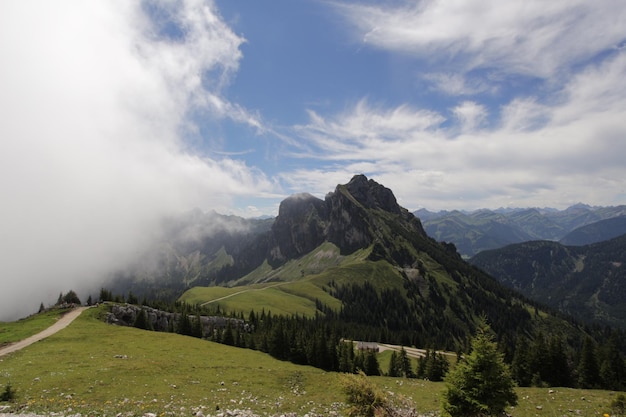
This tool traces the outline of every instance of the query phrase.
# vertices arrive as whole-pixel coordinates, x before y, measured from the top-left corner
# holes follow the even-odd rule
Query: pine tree
[[[400,352],[398,359],[401,370],[402,375],[407,378],[415,378],[415,374],[413,371],[411,361],[407,354],[406,350],[402,346]]]
[[[578,383],[581,388],[594,388],[598,386],[599,380],[599,369],[593,340],[589,337],[586,337],[584,342],[578,367]]]
[[[604,348],[603,358],[600,367],[600,378],[602,382],[602,388],[613,390],[623,390],[625,386],[626,374],[626,366],[624,362],[624,359],[619,349],[618,343],[615,335],[612,335]]]
[[[235,345],[235,341],[231,323],[229,322],[228,321],[227,325],[223,331],[222,336],[221,343],[231,346]]]
[[[400,377],[402,376],[402,372],[401,365],[399,362],[399,357],[396,351],[392,351],[389,364],[388,372],[388,376],[391,377]]]
[[[503,414],[507,405],[515,405],[517,401],[517,395],[514,390],[514,383],[509,368],[504,361],[503,354],[499,351],[491,333],[491,329],[483,318],[480,324],[476,335],[471,342],[471,353],[452,371],[445,377],[446,387],[443,396],[442,407],[444,415],[455,417],[471,417]]]
[[[521,386],[530,386],[532,379],[532,373],[530,369],[530,359],[528,343],[524,337],[520,337],[517,341],[511,365],[511,369],[512,375],[516,382]]]
[[[134,327],[146,330],[149,328],[147,317],[146,313],[144,309],[140,309],[136,316],[135,321],[133,325]]]
[[[365,356],[364,369],[365,374],[369,376],[377,376],[381,375],[380,368],[376,353],[374,350],[368,350]]]

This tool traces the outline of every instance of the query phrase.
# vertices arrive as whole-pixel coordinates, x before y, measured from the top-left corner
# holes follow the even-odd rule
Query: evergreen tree
[[[365,355],[364,369],[364,373],[369,376],[377,376],[381,375],[379,363],[377,359],[377,353],[373,350],[367,350],[367,352]]]
[[[563,345],[561,337],[555,335],[550,341],[548,351],[548,359],[549,365],[547,375],[545,375],[543,379],[553,386],[567,387],[572,385],[571,376],[571,372],[568,363],[566,354]]]
[[[226,345],[233,346],[234,346],[235,342],[234,336],[231,324],[229,321],[222,334],[221,344],[222,343]]]
[[[446,376],[446,390],[444,391],[442,405],[444,415],[455,417],[464,417],[494,415],[503,415],[506,405],[515,405],[517,401],[517,395],[514,390],[514,383],[509,368],[504,361],[503,354],[499,352],[491,334],[491,330],[483,318],[479,326],[477,334],[471,343],[471,353]]]
[[[354,346],[352,341],[342,341],[337,344],[338,367],[338,371],[341,372],[351,373],[354,372]]]
[[[136,305],[139,304],[139,301],[137,297],[132,292],[129,292],[127,299],[127,303]]]
[[[404,347],[401,347],[400,353],[398,357],[398,361],[400,366],[402,376],[409,378],[415,378],[415,373],[413,372],[411,360],[410,360]]]
[[[198,338],[203,338],[204,334],[203,326],[202,321],[200,314],[196,314],[193,321],[192,328],[191,336]]]
[[[177,330],[176,331],[178,334],[190,336],[192,335],[192,328],[190,319],[188,315],[184,312],[180,314],[180,316],[178,322]]]
[[[396,351],[392,351],[389,364],[388,372],[388,376],[391,377],[401,377],[402,375],[402,369],[401,364],[399,360],[399,356]]]
[[[586,337],[584,342],[578,367],[578,383],[581,388],[594,388],[598,386],[599,380],[599,369],[596,355],[594,342],[590,337]]]
[[[45,307],[43,303],[44,302],[41,302],[38,312],[39,313],[41,313],[45,311]]]
[[[147,317],[146,313],[144,309],[140,309],[136,316],[133,326],[137,328],[143,329],[145,330],[149,329],[149,326]]]
[[[69,304],[76,304],[80,305],[81,303],[80,299],[79,298],[76,293],[72,290],[71,290],[63,296],[62,301],[63,302]]]
[[[626,368],[623,357],[619,349],[618,343],[615,336],[613,334],[604,348],[603,356],[600,368],[600,377],[602,384],[602,388],[613,390],[622,390],[625,388],[626,376]]]
[[[511,366],[512,375],[518,385],[526,387],[531,384],[533,374],[530,368],[530,356],[528,344],[524,337],[519,337],[516,344]]]
[[[93,304],[92,296],[90,294],[87,300],[87,304],[88,306],[92,306]]]
[[[449,369],[449,363],[443,354],[432,351],[427,361],[426,368],[426,378],[431,381],[442,381]]]

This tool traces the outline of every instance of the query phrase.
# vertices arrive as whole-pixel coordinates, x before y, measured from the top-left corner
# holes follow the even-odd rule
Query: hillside
[[[626,216],[620,216],[603,220],[584,226],[578,228],[569,233],[560,240],[560,243],[564,245],[579,246],[587,245],[612,239],[622,235],[626,233]]]
[[[594,207],[578,204],[563,210],[531,208],[525,209],[491,210],[483,209],[471,212],[450,211],[432,212],[424,209],[418,210],[414,214],[423,221],[425,231],[437,240],[451,242],[455,244],[462,255],[468,258],[484,250],[499,248],[511,244],[534,240],[547,240],[558,241],[579,228],[609,219],[626,215],[626,206],[606,207]],[[610,235],[609,231],[604,232],[604,228],[599,224],[598,228],[590,227],[585,234],[595,230],[593,239],[570,244],[585,244],[616,237],[617,234]]]
[[[574,344],[583,334],[575,325],[555,316],[467,263],[459,256],[454,245],[438,242],[426,234],[419,219],[398,204],[391,190],[363,176],[356,176],[347,184],[338,186],[322,200],[308,194],[292,196],[281,203],[278,216],[267,233],[259,233],[224,255],[231,257],[232,262],[194,280],[180,300],[188,303],[244,313],[270,311],[274,314],[299,314],[308,317],[326,317],[347,338],[452,350],[462,349],[480,316],[485,315],[501,339],[512,348],[517,337],[529,338],[538,331],[558,331]]]
[[[626,329],[626,234],[611,240],[584,246],[565,246],[557,242],[535,241],[512,245],[499,249],[481,252],[471,259],[471,263],[486,271],[505,285],[522,293],[528,297],[551,306],[584,321],[596,320]]]
[[[18,396],[14,403],[0,403],[0,412],[5,413],[49,415],[78,415],[103,416],[107,415],[222,416],[346,416],[345,398],[341,389],[341,375],[277,360],[264,353],[233,347],[175,334],[167,334],[105,324],[99,318],[106,306],[86,311],[69,327],[43,341],[3,358],[0,364],[0,388],[9,380]],[[607,391],[558,388],[550,393],[544,388],[516,388],[521,403],[509,412],[513,417],[535,416],[539,406],[547,413],[556,415],[567,414],[568,408],[580,415],[594,415],[598,410],[607,411],[615,393]],[[439,409],[444,383],[402,378],[370,377],[371,381],[388,393],[392,399],[408,398],[417,412],[423,415],[435,415]],[[382,364],[389,352],[378,354]]]

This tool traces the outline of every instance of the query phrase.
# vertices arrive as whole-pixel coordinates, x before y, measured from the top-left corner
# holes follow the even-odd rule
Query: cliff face
[[[347,185],[339,185],[322,200],[308,194],[295,195],[281,202],[278,216],[270,232],[270,245],[268,256],[270,264],[274,266],[279,265],[289,259],[297,258],[311,251],[325,241],[331,242],[340,248],[342,254],[348,254],[377,242],[379,247],[378,256],[387,257],[399,264],[401,256],[392,253],[398,237],[392,230],[399,228],[425,238],[426,235],[418,219],[399,206],[391,190],[362,175],[356,175]],[[390,252],[385,248],[392,248]]]

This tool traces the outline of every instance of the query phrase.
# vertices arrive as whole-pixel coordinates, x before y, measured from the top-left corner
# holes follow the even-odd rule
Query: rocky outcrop
[[[134,326],[137,320],[137,316],[142,309],[145,313],[150,328],[156,331],[172,331],[176,326],[181,316],[179,313],[166,312],[145,306],[140,306],[129,304],[115,304],[111,306],[111,310],[107,315],[105,321],[110,324],[126,326]],[[204,334],[209,334],[215,329],[221,329],[226,328],[229,324],[234,328],[238,328],[246,331],[250,331],[249,325],[242,320],[218,316],[200,316]],[[195,319],[195,316],[190,316],[190,319]]]
[[[323,201],[309,194],[300,194],[292,196],[282,202],[279,209],[279,214],[274,223],[270,232],[268,259],[271,266],[278,266],[290,259],[295,259],[313,250],[326,240],[338,246],[343,254],[348,254],[378,242],[380,247],[393,247],[392,241],[397,237],[386,232],[383,218],[390,217],[401,227],[423,237],[427,237],[419,220],[406,210],[400,207],[392,191],[363,175],[355,175],[347,185],[338,185],[333,193],[329,193]],[[406,262],[407,256],[377,251],[377,259],[386,258],[402,264]]]

